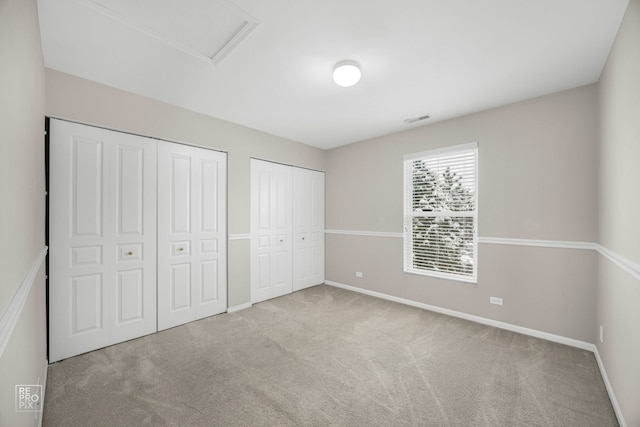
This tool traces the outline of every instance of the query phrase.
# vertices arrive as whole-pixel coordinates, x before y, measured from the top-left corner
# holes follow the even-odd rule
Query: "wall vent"
[[[426,115],[422,116],[413,118],[405,119],[405,123],[411,124],[420,121],[425,120],[430,118],[430,116],[429,115]]]

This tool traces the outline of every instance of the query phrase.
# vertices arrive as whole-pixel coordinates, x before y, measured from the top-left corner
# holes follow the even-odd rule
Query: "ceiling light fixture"
[[[355,85],[360,80],[361,76],[361,71],[359,68],[357,63],[353,61],[341,61],[335,65],[333,73],[333,79],[336,84],[342,87],[349,87]]]

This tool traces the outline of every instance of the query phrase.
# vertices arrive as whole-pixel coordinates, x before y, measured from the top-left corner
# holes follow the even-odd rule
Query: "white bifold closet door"
[[[293,167],[293,292],[302,289],[324,283],[324,173],[312,170]]]
[[[156,331],[156,148],[155,141],[140,137],[52,119],[50,123],[50,157],[49,276],[49,361],[53,362],[71,356],[151,333]]]
[[[260,160],[251,159],[251,302],[255,303],[280,296],[324,282],[324,173]]]
[[[226,153],[160,141],[158,145],[158,261],[158,331],[223,312],[227,310],[226,258]]]
[[[217,152],[58,120],[50,119],[49,250],[49,361],[52,362],[226,311],[227,306],[226,217],[226,153]]]
[[[287,294],[292,292],[292,168],[287,166],[258,160],[251,158],[251,282],[252,304]]]

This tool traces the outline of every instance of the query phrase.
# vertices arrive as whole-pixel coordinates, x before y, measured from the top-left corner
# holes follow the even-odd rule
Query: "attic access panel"
[[[259,25],[259,21],[228,0],[93,0],[82,0],[92,7],[116,20],[200,59],[217,64]]]

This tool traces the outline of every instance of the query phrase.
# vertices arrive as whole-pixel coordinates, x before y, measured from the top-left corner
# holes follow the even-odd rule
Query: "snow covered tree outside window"
[[[474,282],[476,281],[477,225],[476,203],[477,145],[474,143],[443,150],[437,150],[405,156],[405,256],[404,267],[407,272]]]

